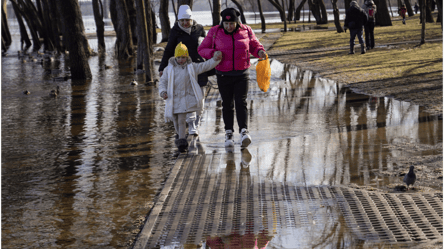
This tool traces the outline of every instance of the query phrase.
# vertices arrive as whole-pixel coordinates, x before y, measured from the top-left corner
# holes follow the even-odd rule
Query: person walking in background
[[[367,22],[364,26],[365,36],[365,42],[367,50],[373,49],[375,45],[374,37],[375,19],[377,8],[373,1],[371,0],[367,0],[364,4],[362,8],[363,8],[368,17],[368,21]]]
[[[431,0],[430,7],[431,12],[435,12],[434,11],[436,7],[436,3],[435,0]]]
[[[405,24],[406,24],[405,19],[406,21],[405,17],[406,19],[406,12],[407,12],[405,4],[403,4],[399,10],[399,12],[398,10],[400,16],[403,18],[402,23]]]
[[[236,110],[236,115],[240,136],[241,147],[245,148],[251,143],[251,139],[248,129],[248,111],[246,102],[249,86],[249,78],[250,54],[258,58],[266,58],[266,54],[263,46],[258,40],[250,27],[239,22],[240,12],[233,8],[227,8],[221,12],[222,20],[220,24],[213,27],[209,30],[208,34],[198,49],[199,54],[208,59],[212,57],[215,51],[219,50],[224,54],[221,62],[216,68],[216,72],[218,88],[222,99],[223,117],[225,127],[225,146],[231,149],[234,145],[233,135],[234,129],[234,106]]]
[[[415,14],[417,14],[419,9],[419,6],[417,2],[416,1],[414,6]]]
[[[202,26],[192,19],[193,17],[191,9],[188,5],[180,5],[178,13],[178,22],[176,22],[170,32],[168,40],[159,68],[159,75],[162,76],[164,70],[167,66],[170,58],[174,55],[175,47],[181,42],[188,48],[190,59],[191,57],[192,62],[199,63],[206,61],[198,54],[197,49],[199,45],[199,40],[201,40],[205,37],[206,33]],[[190,113],[187,117],[187,121],[190,135],[197,135],[202,113],[197,113],[194,115]],[[206,86],[208,79],[207,72],[198,75],[198,84],[202,87]]]
[[[354,44],[355,38],[357,35],[360,45],[361,43],[361,54],[365,54],[366,50],[365,51],[365,46],[363,38],[363,34],[362,27],[367,23],[368,17],[364,10],[357,4],[356,0],[353,0],[350,4],[350,8],[346,12],[346,17],[344,23],[344,29],[350,29],[350,50],[349,54],[354,54]]]
[[[198,75],[214,68],[220,61],[223,54],[219,51],[214,52],[213,58],[203,63],[193,63],[189,55],[187,47],[180,42],[176,47],[174,56],[170,58],[159,83],[159,94],[166,101],[165,108],[165,122],[173,121],[177,135],[175,143],[180,152],[186,152],[188,148],[188,143],[186,139],[186,119],[189,114],[194,115],[203,108],[204,101],[204,97],[198,82]]]

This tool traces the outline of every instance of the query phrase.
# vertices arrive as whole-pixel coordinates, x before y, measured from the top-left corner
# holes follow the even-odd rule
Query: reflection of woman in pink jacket
[[[248,88],[250,60],[250,53],[256,57],[265,58],[266,54],[264,48],[258,40],[249,26],[241,24],[239,21],[240,12],[233,8],[228,8],[221,12],[222,20],[221,24],[217,25],[210,29],[206,37],[198,49],[198,53],[206,59],[210,59],[215,51],[221,51],[223,55],[222,60],[216,68],[216,72],[219,91],[223,102],[223,116],[226,134],[225,139],[225,147],[234,147],[233,133],[234,129],[234,105],[236,109],[236,116],[241,136],[240,142],[242,147],[247,147],[251,142],[251,138],[248,134],[247,114],[248,114],[246,98],[248,93]]]

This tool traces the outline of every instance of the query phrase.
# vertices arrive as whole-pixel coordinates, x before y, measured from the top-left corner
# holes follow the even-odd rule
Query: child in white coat
[[[180,43],[176,46],[174,57],[169,58],[169,63],[167,67],[163,72],[159,85],[159,93],[162,98],[166,100],[165,109],[165,121],[168,122],[172,121],[179,138],[175,140],[175,144],[178,148],[180,152],[186,152],[188,148],[188,143],[186,139],[186,121],[187,113],[193,113],[201,111],[204,105],[204,98],[203,93],[197,81],[197,76],[202,73],[210,70],[218,65],[222,58],[222,54],[219,50],[215,52],[212,59],[202,63],[193,63],[189,57],[187,48],[184,44]]]

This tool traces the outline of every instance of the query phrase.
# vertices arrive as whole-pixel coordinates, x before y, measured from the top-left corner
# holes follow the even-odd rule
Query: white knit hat
[[[192,12],[189,6],[187,5],[181,5],[179,8],[178,14],[178,18],[179,20],[182,19],[192,19]]]

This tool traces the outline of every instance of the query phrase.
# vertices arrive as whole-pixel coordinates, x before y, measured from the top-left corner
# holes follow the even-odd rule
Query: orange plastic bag
[[[266,92],[269,88],[270,84],[271,72],[270,63],[268,57],[268,55],[266,55],[266,59],[260,60],[259,61],[256,66],[257,78],[258,85],[260,89],[264,92]]]

